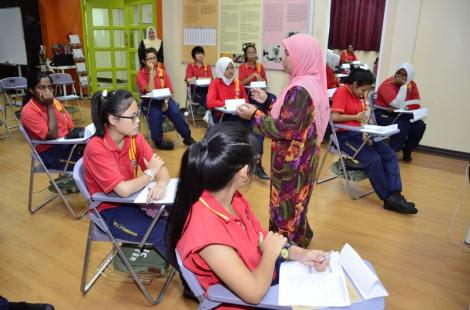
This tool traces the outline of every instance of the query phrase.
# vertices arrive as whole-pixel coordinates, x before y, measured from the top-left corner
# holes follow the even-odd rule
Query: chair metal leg
[[[0,106],[3,119],[3,124],[5,128],[6,132],[7,133],[1,136],[0,135],[0,139],[7,138],[9,137],[11,133],[7,121],[6,111],[6,107],[4,106]]]
[[[81,106],[78,98],[77,100],[76,98],[77,106],[80,116],[80,123],[84,121],[82,120],[84,120],[82,111]]]
[[[323,179],[319,179],[321,173],[323,169],[323,167],[326,161],[326,159],[328,155],[330,147],[333,145],[331,137],[330,140],[328,144],[326,152],[321,161],[318,170],[316,178],[316,182],[317,184],[321,184],[336,178],[339,176],[335,175]]]

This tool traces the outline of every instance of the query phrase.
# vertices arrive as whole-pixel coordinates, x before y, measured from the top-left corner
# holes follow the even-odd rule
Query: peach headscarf
[[[284,102],[287,93],[293,86],[300,86],[306,89],[310,96],[314,106],[314,110],[317,133],[317,142],[321,143],[327,126],[330,114],[326,80],[324,54],[318,42],[312,36],[305,34],[296,34],[282,41],[284,47],[288,50],[289,56],[292,60],[293,70],[289,77],[289,83],[283,90],[281,94],[273,105],[271,112],[271,116],[275,119],[279,118],[281,108]]]

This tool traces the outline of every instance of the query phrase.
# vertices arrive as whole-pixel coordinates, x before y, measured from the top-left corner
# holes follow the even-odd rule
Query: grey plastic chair
[[[80,103],[80,96],[78,96],[74,86],[76,82],[72,78],[70,74],[66,73],[54,73],[49,75],[55,88],[56,95],[58,89],[62,88],[66,92],[59,96],[55,96],[58,100],[64,103],[67,101],[74,101],[76,102],[80,117],[79,121],[82,122],[83,120],[83,115]],[[67,87],[71,87],[71,91],[69,94],[67,91]],[[71,110],[70,108],[67,110]]]
[[[60,141],[52,140],[38,141],[40,140],[31,140],[23,126],[19,124],[19,128],[30,149],[31,153],[30,180],[29,185],[28,207],[29,213],[34,213],[56,198],[59,198],[63,203],[74,219],[79,219],[86,213],[86,209],[79,213],[75,212],[66,196],[62,192],[58,186],[52,174],[66,175],[67,174],[71,176],[72,172],[67,170],[70,160],[77,145],[86,143],[86,141],[80,142],[72,142],[65,140]],[[35,148],[36,146],[41,144],[45,145],[58,144],[74,144],[69,154],[67,162],[63,170],[48,169],[42,160]],[[56,193],[50,195],[36,206],[33,206],[33,197],[36,192],[34,190],[34,179],[36,174],[41,173],[46,174]],[[43,192],[46,189],[43,189],[37,192]]]
[[[87,238],[83,268],[80,288],[83,295],[86,294],[100,277],[110,264],[115,256],[118,255],[130,273],[133,279],[149,303],[154,305],[161,302],[168,287],[175,274],[176,270],[172,269],[169,273],[158,295],[154,298],[150,292],[145,286],[143,281],[137,274],[132,267],[130,262],[121,249],[121,243],[132,244],[136,244],[142,249],[147,246],[153,246],[145,241],[166,209],[166,206],[162,205],[158,213],[147,230],[141,242],[137,243],[133,241],[115,238],[110,231],[106,223],[96,208],[103,202],[122,203],[131,203],[134,201],[136,194],[123,198],[113,193],[108,195],[103,193],[97,193],[91,196],[86,186],[84,173],[83,159],[81,159],[74,165],[73,175],[74,179],[84,198],[89,204],[89,211],[90,223]],[[99,241],[111,242],[113,246],[111,250],[96,269],[96,273],[92,276],[90,281],[87,282],[88,271],[92,242]]]
[[[20,123],[15,113],[14,108],[15,104],[14,103],[14,98],[16,101],[16,97],[23,95],[23,91],[27,89],[27,82],[26,78],[22,77],[8,77],[0,80],[0,87],[2,88],[4,97],[5,98],[5,102],[9,109],[15,121],[16,125],[12,126],[8,125],[7,120],[6,106],[2,108],[2,115],[4,119],[7,133],[7,136],[9,136],[12,129],[18,128]],[[14,93],[14,97],[9,93]]]

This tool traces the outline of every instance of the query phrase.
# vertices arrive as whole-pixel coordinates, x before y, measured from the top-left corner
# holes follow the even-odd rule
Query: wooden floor
[[[400,163],[405,196],[416,203],[419,213],[415,216],[407,216],[384,210],[377,196],[373,194],[359,200],[352,200],[345,192],[342,184],[338,179],[316,186],[309,207],[309,221],[315,232],[310,248],[332,249],[339,250],[347,242],[373,264],[390,295],[386,300],[387,309],[466,309],[470,303],[470,249],[461,245],[470,217],[470,185],[463,186],[466,162],[431,155],[416,153],[412,164]],[[0,141],[0,294],[11,300],[23,300],[52,303],[58,309],[149,309],[149,305],[135,285],[112,275],[100,279],[87,295],[83,297],[79,289],[86,237],[88,226],[88,217],[75,221],[57,200],[31,216],[27,210],[30,157],[28,147],[19,132],[15,131],[10,138]],[[266,228],[268,216],[268,183],[255,178],[246,193],[254,211]],[[196,309],[196,304],[183,298],[179,277],[175,277],[162,303],[156,307],[163,309]],[[158,151],[159,155],[164,159],[172,175],[177,176],[180,159],[185,146],[179,143],[174,151]],[[448,227],[455,208],[461,198],[463,199],[454,229],[448,239]],[[193,128],[193,137],[198,140],[203,136],[205,128]],[[269,167],[270,142],[265,145],[265,168]],[[84,201],[79,197],[73,200],[77,209],[86,207]],[[159,282],[155,280],[151,285],[158,289]],[[167,138],[174,139],[174,133],[168,133]],[[95,262],[99,256],[93,255]]]

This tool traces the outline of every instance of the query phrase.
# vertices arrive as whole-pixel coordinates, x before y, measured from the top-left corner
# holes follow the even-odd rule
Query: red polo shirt
[[[379,87],[377,93],[376,105],[384,107],[388,107],[391,102],[395,99],[401,87],[393,83],[394,78],[390,77],[383,82]],[[416,83],[412,80],[408,85],[407,93],[406,96],[405,101],[417,99],[420,99],[420,95]]]
[[[37,102],[32,98],[23,108],[21,112],[21,122],[26,131],[31,139],[32,140],[46,140],[49,129],[48,124],[48,114],[46,106]],[[58,138],[64,137],[68,134],[70,129],[74,127],[72,119],[69,113],[61,102],[54,98],[55,113],[58,129]],[[54,145],[37,145],[36,149],[38,153],[43,152]]]
[[[209,192],[204,191],[200,198],[192,207],[177,247],[184,266],[194,273],[204,290],[212,285],[221,283],[220,280],[199,254],[199,251],[212,244],[224,245],[233,248],[238,254],[249,270],[252,271],[257,267],[262,257],[262,253],[259,247],[259,231],[265,236],[266,232],[261,226],[258,220],[254,215],[245,199],[240,192],[236,193],[232,202],[232,206],[237,216],[230,214]]]
[[[120,182],[133,179],[137,176],[137,171],[139,165],[142,171],[146,169],[143,158],[150,160],[154,152],[143,136],[139,132],[133,139],[130,137],[125,137],[123,146],[120,150],[110,136],[107,129],[104,138],[96,136],[89,140],[83,156],[85,171],[85,182],[91,195],[97,192],[111,193]],[[104,203],[97,208],[100,211],[118,206],[116,204]]]
[[[250,64],[246,63],[244,63],[239,66],[238,77],[240,81],[242,81],[246,78],[252,74],[257,72],[266,82],[267,83],[266,75],[264,67],[261,63],[256,63],[256,65],[254,66]],[[257,81],[256,78],[253,78],[244,85],[249,85],[253,81]]]
[[[330,89],[339,87],[339,83],[338,79],[335,74],[335,72],[330,66],[326,65],[326,72],[327,84],[327,88]]]
[[[173,93],[173,89],[172,86],[171,81],[165,70],[163,68],[159,68],[155,68],[154,89],[169,88],[171,93]],[[145,94],[152,91],[152,89],[148,90],[147,86],[149,78],[149,72],[147,67],[143,67],[138,73],[136,77],[136,82],[138,87],[141,94]],[[162,86],[162,79],[164,84]],[[159,69],[161,70],[161,74],[159,70]]]
[[[340,63],[348,63],[354,61],[358,60],[357,59],[356,55],[353,52],[351,53],[347,51],[343,51],[343,52],[340,57]]]
[[[186,80],[195,77],[202,78],[206,77],[207,78],[212,78],[212,71],[211,66],[205,64],[201,66],[199,66],[194,62],[187,65],[185,78]]]
[[[246,102],[248,102],[246,92],[240,80],[237,91],[235,79],[233,80],[231,84],[227,86],[221,78],[217,78],[212,80],[209,86],[208,94],[207,99],[207,105],[208,109],[212,109],[216,107],[224,107],[226,99],[245,99]]]
[[[342,114],[349,115],[355,115],[361,112],[366,110],[366,105],[364,101],[360,98],[356,97],[352,92],[348,85],[345,84],[339,87],[333,95],[332,100],[331,112],[338,112]],[[350,120],[352,121],[336,122],[334,123],[338,124],[342,124],[352,126],[361,127],[361,122],[354,120]],[[344,129],[338,131],[345,131]]]

